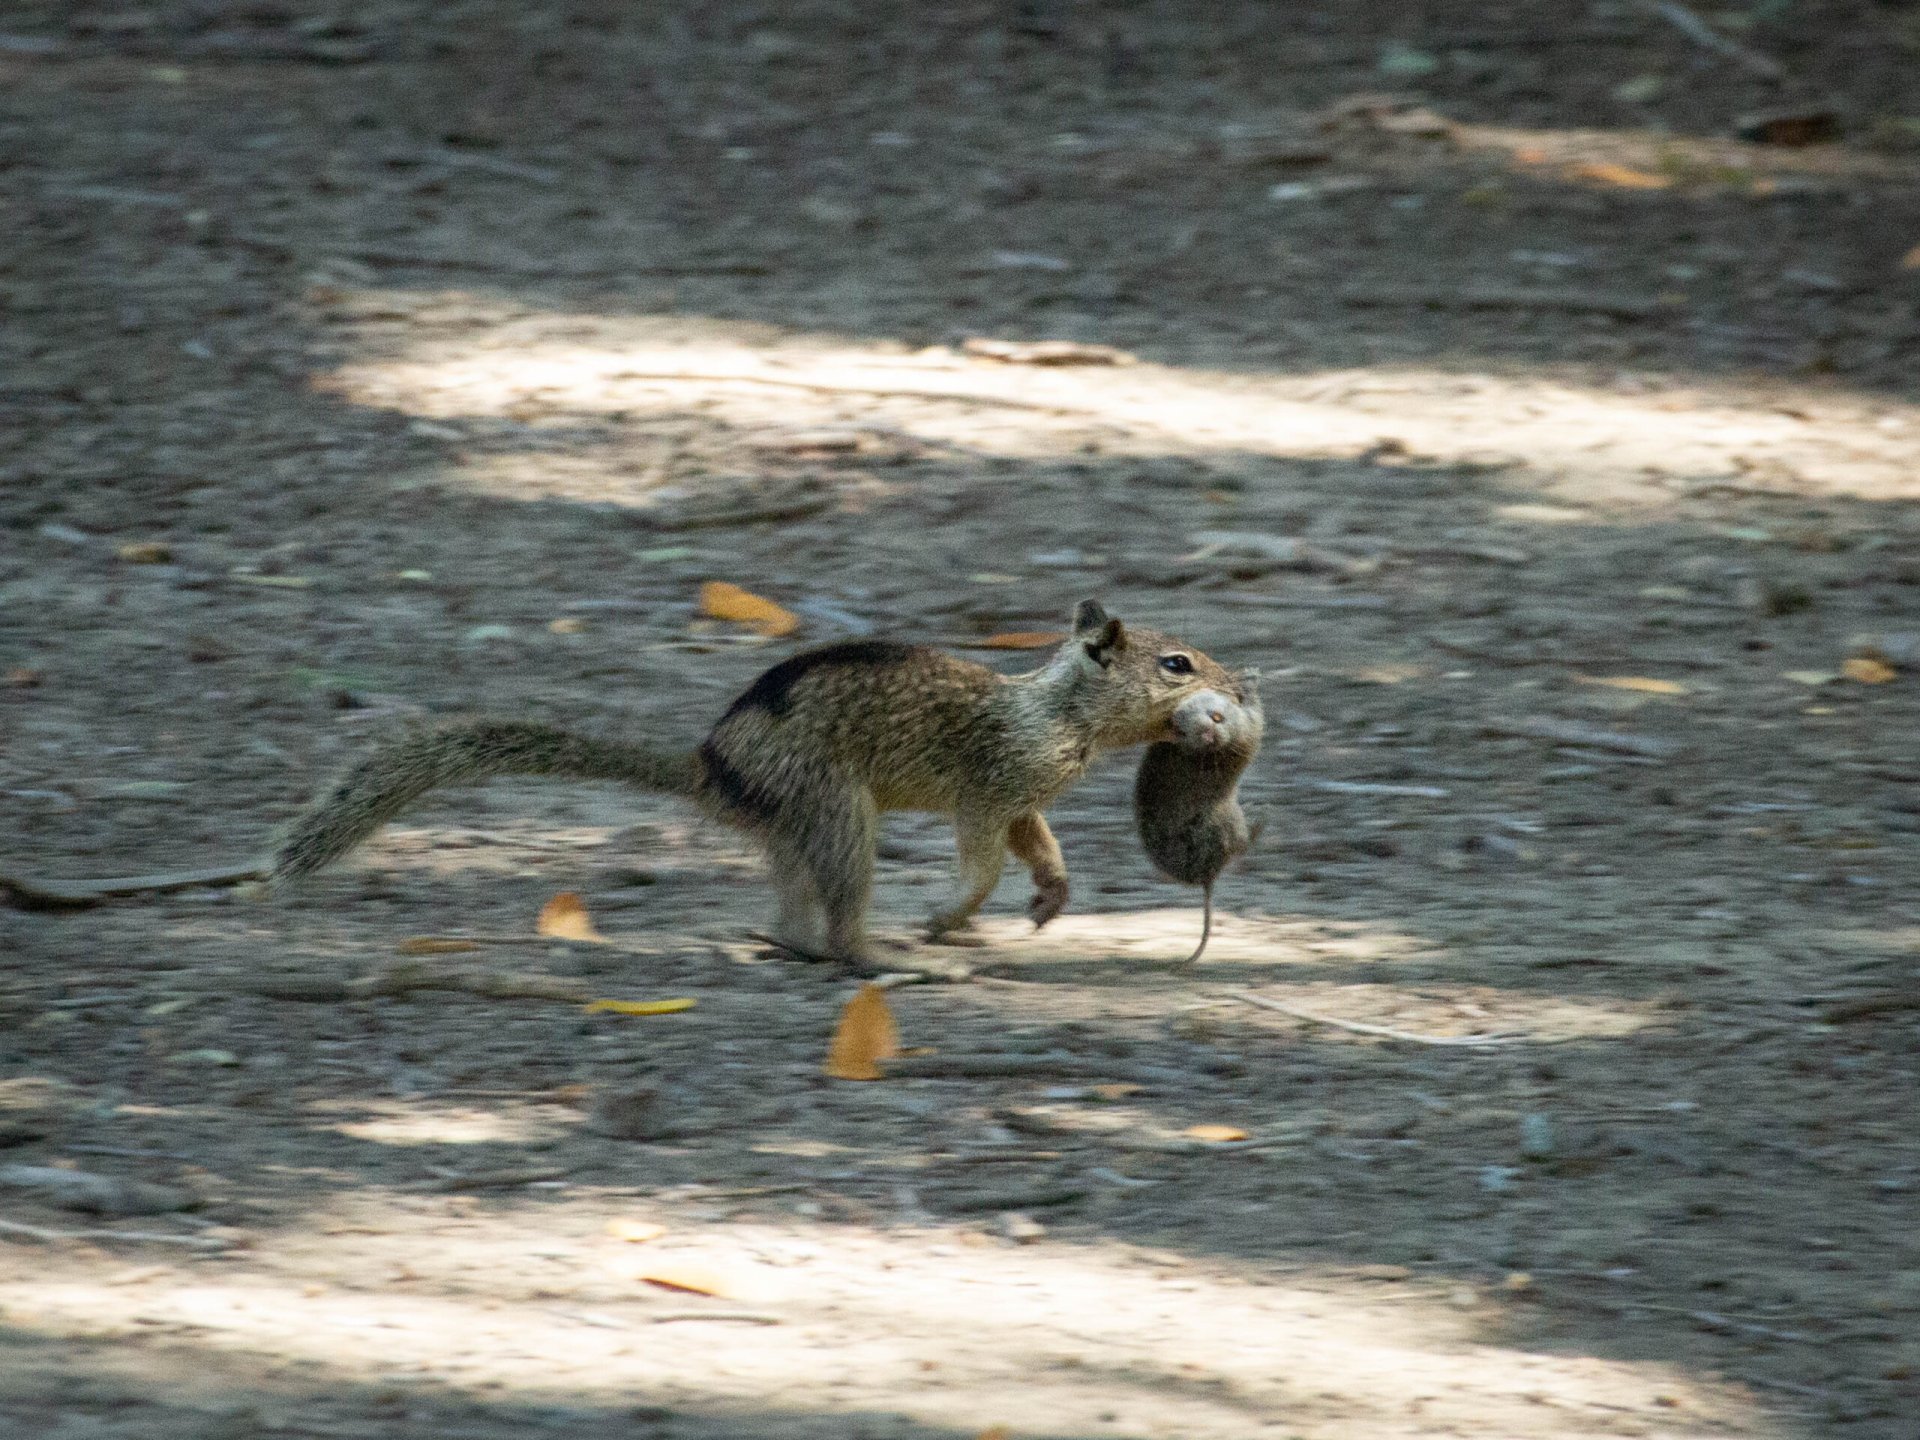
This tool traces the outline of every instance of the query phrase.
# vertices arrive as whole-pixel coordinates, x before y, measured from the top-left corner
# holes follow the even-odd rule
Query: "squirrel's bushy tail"
[[[549,775],[575,779],[613,781],[672,794],[693,795],[698,783],[698,762],[691,752],[670,751],[641,743],[601,740],[534,723],[483,721],[450,725],[410,735],[384,746],[359,761],[298,818],[275,849],[272,875],[279,882],[319,869],[346,854],[417,799],[435,789],[498,775]]]

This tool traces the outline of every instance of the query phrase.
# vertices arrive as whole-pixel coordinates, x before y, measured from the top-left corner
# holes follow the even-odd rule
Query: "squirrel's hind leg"
[[[869,789],[852,783],[826,783],[809,787],[803,803],[788,805],[767,831],[766,844],[781,890],[782,923],[818,913],[825,919],[820,942],[826,954],[864,969],[876,963],[866,936],[866,919],[871,899],[878,827],[877,808]]]
[[[775,861],[773,877],[778,897],[778,910],[771,937],[778,944],[801,955],[821,953],[825,948],[825,933],[823,907],[811,870],[803,865]]]

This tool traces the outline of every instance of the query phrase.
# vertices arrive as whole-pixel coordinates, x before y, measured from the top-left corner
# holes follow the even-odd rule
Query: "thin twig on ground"
[[[456,1193],[486,1189],[509,1189],[542,1182],[562,1179],[572,1172],[572,1166],[533,1167],[448,1175],[435,1180],[426,1187],[435,1192]]]
[[[592,998],[592,992],[578,982],[541,974],[510,972],[476,972],[404,962],[348,984],[350,998],[390,997],[420,991],[449,991],[496,999],[532,999],[584,1004]]]
[[[422,165],[474,170],[503,177],[523,180],[542,186],[554,186],[562,180],[563,172],[555,168],[518,161],[503,156],[437,147],[423,150],[413,157]]]
[[[1879,1014],[1920,1009],[1920,988],[1895,990],[1876,995],[1866,996],[1829,1005],[1820,1012],[1820,1020],[1829,1023],[1838,1023]]]
[[[721,373],[619,371],[606,378],[615,381],[755,384],[817,393],[953,403],[1096,420],[1119,433],[1127,429],[1082,409],[974,392],[939,391],[892,387],[862,386],[796,380],[782,377]]]
[[[32,909],[87,908],[117,897],[204,887],[234,885],[264,878],[271,872],[263,862],[256,862],[116,878],[71,880],[29,876],[0,874],[0,892],[19,908]]]
[[[589,989],[576,981],[536,973],[474,971],[410,960],[396,963],[371,974],[351,979],[337,975],[282,975],[240,980],[231,990],[268,999],[302,1003],[335,1003],[397,996],[424,991],[448,991],[492,999],[531,999],[583,1005],[595,997]]]
[[[1082,1200],[1090,1193],[1087,1187],[1075,1185],[1052,1185],[1027,1189],[987,1192],[940,1197],[937,1202],[941,1209],[955,1214],[1026,1210],[1067,1205]]]
[[[641,1317],[644,1324],[665,1324],[690,1322],[735,1323],[768,1326],[777,1326],[785,1323],[782,1317],[764,1312],[736,1310],[703,1311],[697,1310],[679,1310],[647,1314]]]
[[[0,1236],[12,1236],[43,1243],[57,1243],[79,1241],[94,1243],[115,1242],[172,1245],[211,1252],[233,1248],[231,1242],[215,1237],[104,1229],[62,1230],[0,1219]]]
[[[1669,758],[1682,750],[1679,742],[1664,738],[1629,734],[1579,722],[1546,717],[1493,718],[1480,727],[1485,734],[1543,740],[1653,759]]]
[[[676,531],[724,528],[760,523],[784,522],[808,517],[830,509],[838,498],[832,494],[816,494],[808,496],[720,510],[644,516],[645,521],[658,529]]]
[[[734,260],[567,268],[532,260],[492,259],[469,255],[444,255],[368,246],[304,246],[294,239],[233,230],[223,237],[227,242],[281,259],[315,261],[336,257],[374,265],[497,273],[532,279],[579,280],[641,277],[762,276],[772,272],[765,262]]]
[[[1673,0],[1646,0],[1642,7],[1667,22],[1699,46],[1737,63],[1752,73],[1770,80],[1779,81],[1785,78],[1785,68],[1771,58],[1721,35],[1688,7]]]
[[[1487,286],[1453,288],[1383,284],[1348,287],[1338,297],[1346,305],[1360,307],[1412,307],[1464,310],[1545,310],[1606,315],[1617,319],[1646,320],[1673,312],[1673,307],[1658,299],[1630,294],[1557,288]]]
[[[1656,1313],[1680,1315],[1692,1320],[1702,1328],[1714,1333],[1737,1333],[1790,1342],[1803,1342],[1815,1338],[1806,1332],[1780,1329],[1757,1321],[1682,1305],[1669,1305],[1633,1299],[1625,1299],[1619,1302],[1620,1309],[1636,1309]]]
[[[1374,594],[1280,593],[1273,594],[1218,592],[1210,598],[1217,603],[1246,608],[1358,610],[1383,610],[1391,608],[1391,602],[1386,596]]]

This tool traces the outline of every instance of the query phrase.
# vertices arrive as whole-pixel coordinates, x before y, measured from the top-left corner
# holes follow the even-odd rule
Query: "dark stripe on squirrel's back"
[[[709,738],[699,747],[698,756],[706,789],[743,817],[761,821],[772,821],[780,808],[777,798],[755,785],[728,763]]]
[[[763,710],[776,717],[785,716],[792,707],[791,691],[797,682],[816,669],[842,667],[878,667],[902,663],[916,653],[920,647],[885,640],[860,640],[831,645],[795,655],[763,672],[729,707],[722,721],[749,710]]]

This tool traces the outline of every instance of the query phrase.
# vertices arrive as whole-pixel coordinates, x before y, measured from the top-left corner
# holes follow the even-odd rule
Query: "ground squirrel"
[[[707,814],[753,836],[768,856],[780,899],[774,938],[799,954],[829,957],[864,970],[876,964],[865,933],[880,812],[913,809],[952,816],[960,853],[958,889],[929,920],[933,936],[966,928],[999,879],[1008,849],[1028,866],[1036,889],[1027,913],[1041,926],[1062,911],[1069,891],[1064,862],[1041,811],[1083,774],[1097,752],[1174,738],[1173,716],[1183,701],[1205,689],[1233,689],[1230,672],[1193,647],[1156,632],[1125,627],[1091,600],[1074,611],[1071,637],[1040,670],[1011,677],[938,651],[887,641],[853,641],[798,654],[768,669],[731,704],[698,748],[686,753],[639,742],[592,739],[541,724],[478,720],[421,732],[377,750],[352,768],[293,824],[274,856],[276,882],[314,870],[343,855],[421,796],[440,787],[499,774],[548,775],[623,782],[691,798]]]
[[[1199,959],[1210,939],[1213,885],[1229,861],[1248,850],[1254,837],[1236,796],[1237,783],[1258,749],[1264,730],[1263,709],[1257,687],[1259,672],[1249,669],[1232,678],[1230,689],[1204,689],[1183,699],[1171,718],[1176,738],[1150,744],[1142,758],[1134,793],[1137,828],[1151,861],[1170,878],[1203,887],[1203,931],[1197,949],[1181,963],[1189,966]]]

